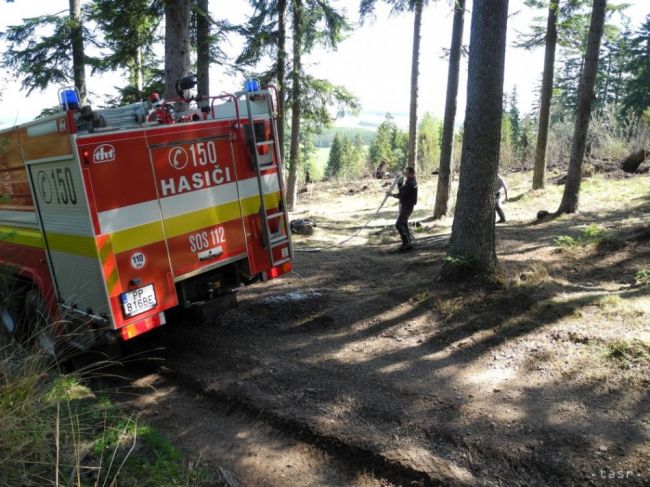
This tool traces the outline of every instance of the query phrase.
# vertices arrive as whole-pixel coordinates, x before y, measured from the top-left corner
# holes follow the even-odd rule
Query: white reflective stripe
[[[160,211],[160,207],[157,200],[153,200],[147,202],[130,205],[98,213],[98,217],[101,231],[102,234],[111,233],[121,230],[138,226],[160,220],[161,216]]]
[[[165,219],[228,203],[237,200],[237,189],[239,193],[239,198],[243,199],[260,195],[257,178],[253,177],[236,183],[231,183],[163,198],[159,201],[152,200],[98,213],[101,234],[112,233],[161,220],[161,208]],[[265,194],[271,194],[279,192],[280,188],[277,174],[273,173],[262,176],[262,184]]]
[[[173,217],[214,206],[218,206],[224,204],[237,200],[237,192],[236,183],[233,182],[228,184],[210,187],[202,190],[185,193],[164,198],[160,200],[162,211],[165,218]]]
[[[0,225],[17,225],[38,228],[36,213],[32,211],[3,210],[2,210],[0,210]]]
[[[259,195],[259,188],[257,178],[249,178],[238,183],[240,198],[245,198]],[[280,191],[278,178],[276,173],[275,173],[262,176],[262,183],[264,194],[272,194]]]

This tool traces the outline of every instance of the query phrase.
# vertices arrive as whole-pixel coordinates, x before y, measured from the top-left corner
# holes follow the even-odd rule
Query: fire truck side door
[[[74,155],[26,162],[39,222],[41,227],[58,298],[66,305],[91,314],[109,314],[109,304],[102,274],[79,163]]]

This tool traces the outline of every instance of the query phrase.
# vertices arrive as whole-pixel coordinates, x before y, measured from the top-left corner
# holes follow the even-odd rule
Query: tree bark
[[[602,37],[606,11],[606,0],[594,0],[586,51],[585,55],[583,72],[580,82],[576,112],[576,118],[572,144],[571,155],[567,177],[562,200],[557,214],[577,212],[579,205],[579,193],[582,176],[582,165],[594,96],[594,89],[597,72],[600,43]]]
[[[196,22],[197,44],[197,94],[201,99],[201,104],[208,104],[204,106],[209,106],[209,101],[210,91],[209,87],[210,79],[209,75],[210,61],[210,27],[209,0],[197,0],[197,18]]]
[[[74,83],[80,95],[80,102],[85,105],[87,94],[85,72],[85,60],[83,34],[81,20],[81,13],[80,0],[69,0],[70,17],[72,24],[71,33],[71,38],[73,65],[73,71]]]
[[[299,144],[301,109],[301,81],[300,83],[301,69],[302,33],[302,0],[293,0],[293,50],[292,85],[292,117],[290,149],[289,172],[288,176],[286,201],[288,210],[293,210],[294,208],[297,195],[297,176],[300,157]]]
[[[495,247],[495,198],[500,146],[507,21],[508,13],[508,0],[475,0],[472,13],[468,75],[467,102],[458,195],[447,261],[441,271],[440,279],[453,279],[467,276],[469,271],[490,274],[494,272],[497,262]]]
[[[164,98],[173,98],[177,97],[175,85],[177,80],[187,75],[190,68],[190,52],[191,48],[190,41],[190,0],[165,0],[165,91]]]
[[[407,166],[416,167],[417,136],[417,117],[418,95],[419,62],[420,52],[421,29],[423,5],[423,0],[416,0],[415,7],[413,41],[411,83],[410,106],[408,151],[407,162]]]
[[[278,133],[278,142],[282,159],[284,160],[284,156],[285,148],[284,144],[285,130],[285,112],[286,90],[286,21],[285,17],[286,13],[286,0],[278,0],[278,41],[277,64],[278,98],[277,103],[278,121],[277,119]]]
[[[136,50],[135,69],[135,84],[138,92],[141,96],[144,88],[144,71],[143,54],[142,49],[139,45]]]
[[[540,109],[538,133],[535,157],[533,184],[533,189],[543,189],[545,183],[546,153],[548,138],[554,71],[554,65],[557,40],[557,26],[558,12],[560,0],[551,0],[549,7],[546,38],[545,45],[545,55],[543,77],[541,91]]]
[[[433,217],[438,220],[447,214],[450,186],[451,164],[453,152],[454,127],[457,108],[457,98],[464,23],[465,0],[457,0],[455,5],[449,63],[445,111],[443,129],[438,180],[435,204]]]

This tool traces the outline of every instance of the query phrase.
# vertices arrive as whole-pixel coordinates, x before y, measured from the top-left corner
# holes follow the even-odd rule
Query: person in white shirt
[[[505,223],[506,219],[505,214],[501,206],[501,200],[508,201],[508,190],[505,182],[502,177],[498,173],[497,178],[496,201],[496,212],[499,216],[499,220],[495,223]]]

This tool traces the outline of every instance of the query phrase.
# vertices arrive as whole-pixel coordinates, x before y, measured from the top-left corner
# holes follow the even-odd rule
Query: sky
[[[401,126],[406,126],[410,92],[411,59],[413,36],[413,14],[390,15],[390,8],[380,3],[374,19],[359,26],[334,51],[316,50],[305,59],[306,69],[313,75],[345,86],[360,99],[362,111],[359,117],[341,119],[336,125],[354,126],[360,122],[379,123],[387,112],[391,112]],[[453,15],[449,0],[439,0],[426,7],[423,14],[420,67],[419,115],[427,111],[439,118],[443,116],[447,74],[447,62],[441,58],[444,48],[449,48]],[[518,92],[521,112],[529,112],[538,96],[537,91],[543,65],[543,48],[529,52],[512,46],[519,32],[526,32],[534,16],[545,16],[546,12],[525,7],[522,0],[510,0],[504,90],[509,93],[515,86]],[[29,95],[20,88],[20,82],[13,73],[0,70],[0,94],[1,98],[0,127],[32,120],[42,109],[56,104],[58,87],[52,87],[42,92],[33,92]],[[0,19],[0,31],[26,17],[63,11],[68,8],[68,0],[50,0],[46,2],[17,0],[13,3],[3,4]],[[96,105],[100,105],[103,97],[116,95],[114,86],[125,84],[118,73],[91,76],[87,71],[87,84],[92,96],[88,98]],[[231,0],[222,3],[213,0],[210,5],[213,16],[219,19],[224,18],[234,23],[244,23],[252,11],[246,0]],[[213,66],[211,73],[211,90],[213,94],[238,91],[243,84],[243,78],[229,76],[220,66]],[[635,28],[650,12],[650,0],[627,0],[630,6],[626,12]],[[458,120],[463,118],[466,95],[467,70],[465,58],[461,72],[458,105]],[[333,0],[335,5],[345,10],[354,23],[358,23],[358,0]],[[242,41],[233,36],[224,47],[229,54],[236,56],[241,48]],[[468,13],[465,20],[464,45],[469,43],[471,0],[468,0]]]

